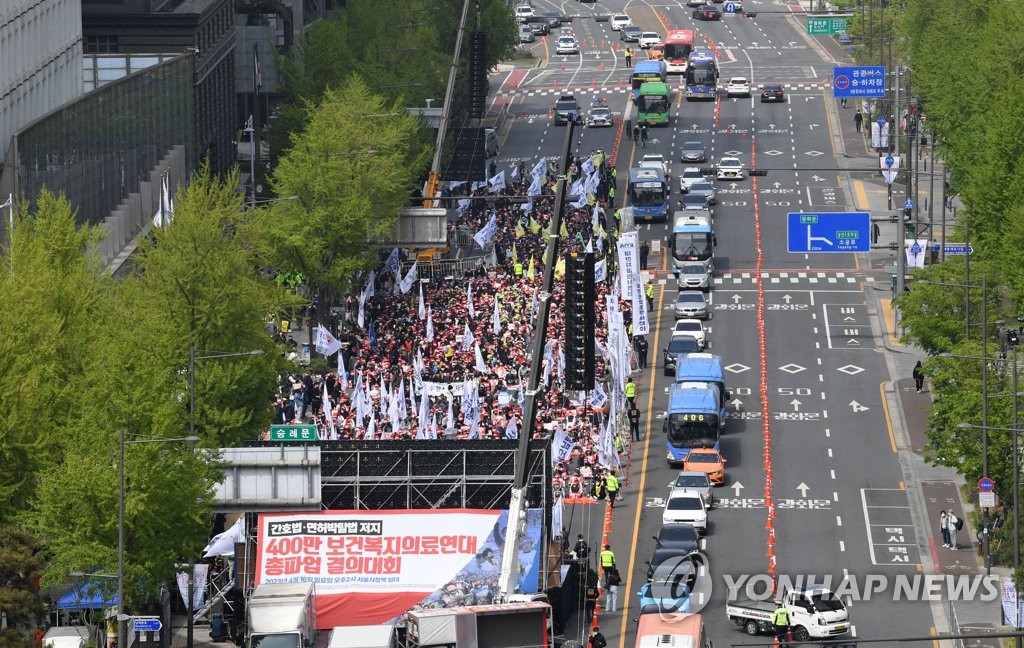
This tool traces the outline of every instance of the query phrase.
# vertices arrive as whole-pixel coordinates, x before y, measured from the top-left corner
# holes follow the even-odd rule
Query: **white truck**
[[[828,639],[843,636],[850,632],[849,614],[845,604],[834,593],[820,585],[811,585],[804,587],[785,590],[778,602],[760,600],[756,601],[739,598],[728,602],[726,609],[727,617],[743,628],[749,636],[775,634],[772,617],[779,601],[788,611],[790,627],[793,640],[801,642],[811,639]]]
[[[390,625],[368,625],[366,626],[348,626],[336,627],[331,630],[327,648],[391,648],[394,641],[394,627]]]
[[[407,645],[411,648],[445,647],[450,648],[505,648],[517,646],[529,646],[533,648],[550,648],[554,645],[550,630],[551,605],[543,602],[523,602],[412,611],[408,612]]]
[[[316,639],[315,588],[314,583],[275,583],[271,584],[261,584],[256,587],[249,601],[248,614],[248,631],[246,644],[248,648],[312,648]]]

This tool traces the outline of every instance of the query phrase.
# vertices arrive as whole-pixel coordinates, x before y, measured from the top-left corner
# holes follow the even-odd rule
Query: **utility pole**
[[[989,446],[988,423],[988,387],[987,383],[988,371],[987,346],[987,299],[986,278],[983,274],[981,279],[982,299],[981,309],[982,325],[982,389],[983,393],[982,404],[983,436],[983,477],[989,477]],[[989,507],[984,507],[983,512],[983,534],[982,538],[986,575],[991,575],[991,560],[989,536]]]
[[[891,117],[890,132],[890,136],[894,141],[895,145],[894,152],[894,156],[900,156],[901,147],[900,146],[900,132],[898,120],[900,100],[901,73],[902,67],[897,67],[895,71],[895,80],[896,78],[895,91],[894,108],[887,114]],[[909,177],[909,167],[905,165],[903,166]],[[907,195],[910,196],[908,185],[907,190]]]
[[[948,166],[944,163],[943,170],[943,182],[942,187],[943,195],[941,217],[941,236],[942,244],[940,248],[940,261],[945,261],[946,222],[947,210],[947,198],[946,191]],[[936,149],[935,134],[933,130],[932,136],[933,154]]]

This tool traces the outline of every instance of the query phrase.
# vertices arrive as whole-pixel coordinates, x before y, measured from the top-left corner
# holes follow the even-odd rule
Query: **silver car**
[[[697,195],[704,196],[708,205],[712,205],[716,204],[716,194],[715,185],[709,181],[705,180],[691,184],[688,195]]]
[[[683,211],[707,211],[710,206],[705,195],[697,194],[691,192],[684,194],[680,202]]]
[[[681,160],[684,162],[702,162],[706,160],[706,151],[703,143],[696,141],[688,141],[683,144],[681,151]]]
[[[675,319],[688,318],[706,320],[710,318],[710,313],[708,306],[707,298],[702,292],[694,291],[683,291],[678,292],[675,303]]]
[[[680,290],[692,290],[709,291],[711,283],[711,269],[708,264],[702,263],[686,263],[680,269],[677,276],[677,282]]]
[[[695,471],[680,471],[671,487],[670,498],[687,493],[697,493],[704,501],[706,508],[712,508],[713,504],[713,485],[706,473]]]

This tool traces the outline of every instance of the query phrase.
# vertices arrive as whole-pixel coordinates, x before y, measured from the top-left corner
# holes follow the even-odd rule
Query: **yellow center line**
[[[891,419],[884,389],[885,382],[880,383],[880,394],[890,442],[892,451],[895,455],[897,452],[897,448]]]
[[[647,416],[643,453],[641,458],[639,488],[635,500],[635,513],[632,538],[630,543],[629,562],[621,608],[622,615],[619,644],[620,648],[625,646],[627,624],[629,619],[629,603],[633,589],[632,580],[637,559],[638,540],[647,472],[647,468],[652,432],[654,400],[659,339],[665,290],[662,286],[656,301],[657,313],[654,319],[655,330],[653,344],[649,346],[654,356],[648,358],[651,370],[648,387]]]

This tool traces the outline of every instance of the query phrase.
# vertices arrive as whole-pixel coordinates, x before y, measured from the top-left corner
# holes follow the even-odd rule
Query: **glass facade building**
[[[44,186],[65,193],[75,211],[78,224],[101,223],[129,194],[138,192],[140,183],[149,181],[151,172],[174,146],[183,146],[187,156],[186,168],[193,169],[198,164],[194,132],[196,103],[195,96],[194,55],[187,53],[102,86],[23,128],[15,137],[15,145],[18,193],[34,200]]]

